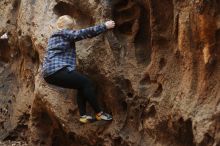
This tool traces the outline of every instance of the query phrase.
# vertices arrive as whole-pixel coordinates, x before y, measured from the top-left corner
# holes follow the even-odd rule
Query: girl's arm
[[[91,38],[96,36],[104,32],[108,29],[114,28],[115,24],[115,22],[113,21],[107,21],[106,23],[98,25],[84,29],[78,30],[73,30],[67,31],[67,35],[70,39],[71,40],[76,41],[74,42],[79,41],[83,39],[90,38]]]

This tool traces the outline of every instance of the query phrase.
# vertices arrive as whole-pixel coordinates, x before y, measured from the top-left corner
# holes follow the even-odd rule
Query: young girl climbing
[[[87,123],[94,119],[86,113],[86,102],[88,101],[94,110],[96,114],[96,119],[99,120],[108,120],[106,121],[112,120],[112,116],[102,111],[97,101],[94,88],[92,82],[89,78],[82,74],[76,71],[76,57],[75,42],[88,38],[94,37],[106,31],[115,27],[115,21],[106,21],[105,23],[84,29],[78,30],[71,30],[75,24],[74,20],[68,15],[63,16],[59,17],[56,24],[58,31],[54,32],[51,36],[48,41],[47,51],[44,59],[43,66],[43,77],[47,83],[62,87],[64,88],[77,89],[78,92],[77,97],[77,102],[80,114],[79,121],[83,123]]]

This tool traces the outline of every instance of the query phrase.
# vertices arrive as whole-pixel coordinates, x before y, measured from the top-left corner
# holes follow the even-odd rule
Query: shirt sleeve
[[[105,25],[106,24],[101,24],[99,25],[98,25],[84,29],[78,30],[71,30],[67,32],[67,34],[68,38],[72,41],[79,41],[83,39],[90,38],[94,37],[106,31],[107,29]]]

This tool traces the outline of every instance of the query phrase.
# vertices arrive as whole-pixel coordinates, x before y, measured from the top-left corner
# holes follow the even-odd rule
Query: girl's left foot
[[[110,114],[106,113],[105,113],[101,111],[100,113],[96,114],[96,119],[99,120],[103,120],[108,121],[112,120],[112,116]]]

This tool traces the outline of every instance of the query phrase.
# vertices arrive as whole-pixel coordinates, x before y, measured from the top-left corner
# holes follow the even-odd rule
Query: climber
[[[111,20],[112,21],[106,21],[105,23],[84,29],[78,30],[72,30],[73,26],[75,25],[75,21],[68,15],[60,16],[56,22],[56,26],[58,30],[54,32],[51,36],[48,41],[47,51],[45,57],[44,56],[43,69],[42,74],[44,79],[47,83],[55,85],[60,87],[73,89],[77,89],[77,102],[79,110],[80,116],[79,121],[83,123],[93,122],[94,118],[86,113],[86,102],[88,102],[94,110],[96,114],[96,120],[104,120],[108,121],[112,120],[112,116],[102,111],[98,104],[96,97],[94,88],[92,82],[89,78],[82,74],[76,71],[76,57],[75,42],[83,39],[90,38],[94,37],[106,31],[115,27],[115,22]]]

